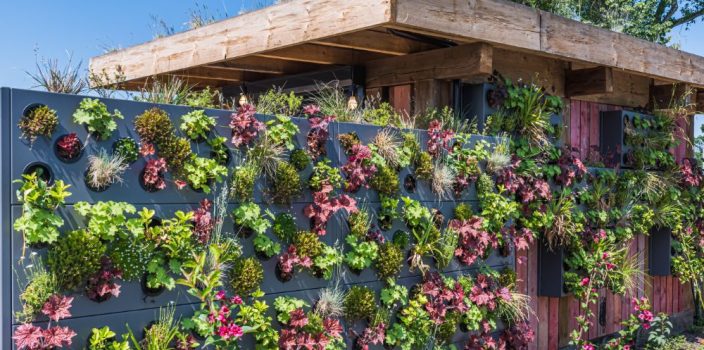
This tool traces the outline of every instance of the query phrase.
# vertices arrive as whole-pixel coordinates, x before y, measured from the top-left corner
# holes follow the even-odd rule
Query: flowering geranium
[[[203,199],[200,203],[200,207],[194,211],[194,214],[192,218],[193,224],[193,231],[198,241],[203,244],[207,243],[209,241],[215,222],[210,211],[212,207],[212,202],[207,199]]]
[[[322,190],[313,193],[313,203],[307,205],[304,209],[304,214],[313,221],[313,231],[320,235],[325,235],[327,223],[333,214],[339,210],[344,209],[349,213],[357,212],[356,202],[353,198],[343,194],[336,197],[332,197],[333,187],[327,183],[322,185]]]
[[[368,180],[376,173],[377,169],[375,165],[371,163],[372,153],[368,146],[360,144],[354,144],[350,150],[348,161],[341,169],[345,173],[347,181],[345,190],[349,192],[355,192],[361,187],[369,188]]]
[[[232,130],[232,135],[231,142],[237,147],[250,144],[257,136],[259,132],[266,129],[266,125],[255,118],[256,108],[250,104],[244,104],[238,108],[236,112],[231,115],[231,120],[229,125]]]
[[[71,316],[70,309],[73,298],[60,295],[52,295],[45,303],[42,309],[42,313],[46,315],[51,321],[43,328],[30,324],[22,324],[15,330],[12,337],[18,350],[46,350],[67,347],[71,346],[72,340],[76,333],[68,327],[52,326],[52,321],[57,322],[60,320]]]

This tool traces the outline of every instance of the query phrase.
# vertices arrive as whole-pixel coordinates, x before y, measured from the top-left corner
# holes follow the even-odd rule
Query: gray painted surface
[[[56,179],[61,179],[71,185],[67,206],[59,210],[66,222],[62,232],[83,226],[86,220],[73,211],[73,204],[79,201],[97,202],[109,200],[131,202],[138,210],[144,206],[155,210],[158,217],[169,217],[177,210],[193,210],[202,198],[213,197],[187,189],[177,190],[173,183],[169,183],[167,189],[153,193],[145,192],[139,184],[138,177],[145,163],[141,158],[131,166],[124,176],[124,183],[114,185],[104,192],[93,192],[85,186],[83,175],[87,165],[87,156],[101,148],[111,151],[113,141],[126,136],[139,140],[133,129],[133,118],[155,105],[149,103],[103,99],[109,110],[119,109],[125,117],[110,140],[98,142],[89,138],[84,127],[72,123],[72,115],[83,96],[69,95],[3,88],[0,109],[2,113],[2,130],[0,137],[3,166],[0,172],[0,203],[4,236],[1,242],[0,260],[5,268],[0,269],[2,326],[0,336],[2,349],[11,349],[11,328],[17,324],[11,315],[21,306],[17,298],[23,278],[18,262],[22,249],[21,234],[12,230],[12,219],[20,215],[21,207],[13,193],[19,186],[11,183],[12,179],[19,179],[26,165],[35,162],[42,162],[50,167]],[[178,314],[189,315],[198,304],[180,287],[155,297],[145,297],[138,282],[122,282],[122,295],[99,304],[82,295],[76,294],[72,309],[72,317],[61,322],[79,332],[72,348],[82,348],[92,328],[108,325],[118,334],[125,332],[126,322],[137,333],[151,321],[162,305],[176,304]],[[331,283],[305,272],[297,272],[291,281],[282,284],[275,276],[276,257],[262,262],[265,270],[265,278],[262,287],[271,306],[274,297],[282,294],[298,296],[313,302],[321,289]],[[31,148],[21,137],[17,124],[25,108],[35,104],[44,104],[57,111],[61,123],[51,140],[39,137]],[[346,162],[346,157],[340,148],[337,135],[355,130],[363,142],[370,142],[380,127],[343,123],[332,123],[326,150],[333,166],[340,166]],[[295,215],[299,229],[308,229],[310,220],[303,215],[303,207],[312,200],[308,189],[289,206],[269,205],[264,194],[269,186],[260,180],[257,187],[255,201],[275,213],[285,211]],[[86,149],[79,161],[69,164],[60,161],[53,152],[53,144],[60,136],[75,131],[86,145]],[[418,181],[417,192],[408,194],[401,185],[401,194],[420,200],[428,207],[439,209],[447,218],[451,218],[456,201],[438,201],[424,182]],[[337,244],[345,250],[344,239],[347,233],[346,213],[338,212],[328,224],[328,234],[321,238],[327,244]],[[373,269],[367,269],[359,274],[351,273],[345,266],[341,275],[342,285],[365,284],[378,291],[382,286]],[[207,114],[218,118],[217,134],[230,137],[229,121],[230,111],[208,110]],[[379,205],[377,193],[364,189],[353,195],[358,201],[377,211]],[[513,268],[513,252],[507,258],[494,253],[484,263],[495,268],[507,266]],[[157,105],[169,113],[177,128],[180,116],[192,110],[190,107]],[[398,283],[410,286],[420,281],[419,271],[409,271],[405,265]],[[293,118],[301,131],[296,138],[297,147],[305,148],[308,123],[305,119]],[[455,260],[443,272],[452,275],[475,272],[478,266],[464,267]],[[473,184],[458,201],[468,202],[476,207],[476,193]],[[389,240],[397,229],[406,229],[404,224],[398,220],[384,234]],[[252,237],[241,240],[246,256],[253,255]],[[204,155],[208,154],[207,144],[192,143],[193,150]],[[224,232],[234,231],[234,226],[229,216],[224,223]],[[424,131],[417,131],[423,145],[428,138]],[[302,180],[307,180],[311,168],[301,171]],[[466,339],[467,334],[457,334],[457,342]],[[402,169],[400,181],[408,173],[409,169]],[[233,202],[228,205],[231,212],[238,205]],[[37,254],[46,254],[46,249],[38,249]],[[264,121],[272,117],[257,116]],[[485,139],[491,143],[495,139],[478,137]]]

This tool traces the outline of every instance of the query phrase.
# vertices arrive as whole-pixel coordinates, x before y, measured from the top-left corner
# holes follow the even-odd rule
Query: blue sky
[[[87,66],[90,57],[101,54],[106,48],[127,47],[152,39],[155,34],[153,16],[163,19],[177,30],[185,29],[191,10],[205,7],[209,13],[221,16],[225,14],[232,16],[243,10],[261,6],[273,0],[200,0],[196,2],[188,0],[144,0],[140,1],[128,0],[119,1],[39,0],[0,0],[0,43],[4,49],[0,57],[0,86],[27,88],[34,86],[32,81],[24,71],[34,71],[36,49],[40,58],[55,58],[65,61],[68,53],[72,53],[74,61],[83,61],[83,67]],[[704,24],[698,23],[688,31],[676,31],[673,36],[673,41],[680,44],[684,50],[704,56]]]

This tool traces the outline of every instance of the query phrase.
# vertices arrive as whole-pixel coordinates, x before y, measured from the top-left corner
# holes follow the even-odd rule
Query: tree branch
[[[696,19],[701,16],[704,16],[704,8],[701,9],[693,12],[692,12],[677,19],[672,20],[673,26],[673,28],[681,25],[686,24]]]
[[[673,18],[679,8],[679,5],[677,0],[675,0],[662,22],[664,22]]]
[[[662,23],[664,21],[662,18],[662,16],[667,4],[671,1],[669,0],[660,0],[660,3],[659,1],[658,6],[655,13],[655,18]]]

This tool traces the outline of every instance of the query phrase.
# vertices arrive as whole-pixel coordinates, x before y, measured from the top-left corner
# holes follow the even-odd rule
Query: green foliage
[[[455,206],[454,211],[454,215],[455,219],[462,220],[466,220],[470,219],[473,215],[473,210],[471,206],[469,204],[465,203],[459,203]]]
[[[295,95],[293,91],[291,91],[287,94],[282,91],[282,88],[277,88],[275,87],[268,90],[263,94],[259,95],[256,105],[257,111],[262,114],[281,116],[294,116],[298,114],[304,99],[300,96]]]
[[[82,286],[86,279],[100,268],[100,260],[106,251],[106,248],[97,236],[91,234],[84,230],[74,230],[67,233],[52,246],[50,248],[48,254],[48,264],[51,270],[56,276],[57,280],[62,288],[66,290],[74,290]]]
[[[295,219],[291,214],[287,213],[278,213],[275,217],[272,230],[276,237],[283,242],[289,243],[293,240],[297,232],[297,228],[296,224]]]
[[[175,280],[170,274],[166,266],[166,258],[162,253],[152,255],[152,256],[149,262],[146,266],[147,277],[146,282],[146,287],[153,289],[165,288],[169,290],[174,289],[176,285]]]
[[[343,262],[343,257],[339,250],[334,247],[330,246],[324,244],[322,249],[319,255],[313,259],[313,264],[316,270],[316,271],[320,272],[323,278],[327,280],[331,279],[335,268]]]
[[[321,191],[323,184],[328,184],[337,189],[341,188],[344,182],[341,174],[339,168],[332,167],[329,159],[325,158],[314,165],[313,172],[309,181],[310,189],[314,191]]]
[[[319,237],[316,233],[308,231],[301,231],[294,237],[293,243],[297,249],[297,254],[302,257],[309,257],[312,259],[319,256],[323,251],[324,245],[319,239]]]
[[[278,254],[281,250],[281,245],[277,242],[275,242],[265,234],[257,234],[253,240],[253,244],[256,252],[263,255],[267,258],[270,258]]]
[[[242,295],[249,295],[258,289],[264,277],[263,267],[257,259],[251,257],[249,258],[242,258],[237,260],[229,272],[229,279],[232,290],[236,293]]]
[[[379,126],[385,127],[391,125],[395,126],[399,126],[400,121],[402,117],[397,113],[396,113],[392,105],[387,102],[382,102],[377,106],[373,108],[364,108],[362,112],[362,118],[365,122]]]
[[[206,193],[211,193],[210,185],[213,182],[222,182],[223,177],[227,176],[227,168],[224,166],[219,164],[215,159],[203,157],[193,156],[190,160],[186,162],[183,169],[187,177],[188,183],[196,190],[201,190]]]
[[[186,134],[191,140],[203,140],[207,139],[208,135],[216,125],[216,119],[205,114],[205,110],[199,110],[194,110],[182,116],[181,121],[180,130]]]
[[[146,268],[152,259],[155,248],[152,242],[145,239],[143,235],[129,235],[122,237],[118,236],[112,243],[108,254],[115,267],[121,270],[123,275],[123,280],[130,281],[138,280],[146,272]]]
[[[130,348],[129,344],[127,340],[117,341],[116,338],[117,334],[111,330],[108,326],[105,326],[101,328],[93,328],[91,331],[91,335],[88,341],[88,350],[129,350]]]
[[[434,167],[432,157],[428,152],[420,152],[416,161],[415,168],[416,166],[415,173],[418,179],[429,181],[432,180]]]
[[[362,209],[355,212],[349,214],[347,221],[350,230],[349,234],[360,239],[364,238],[369,230],[371,226],[371,221],[369,211]]]
[[[26,323],[33,322],[50,296],[59,292],[60,288],[55,275],[44,267],[43,260],[35,255],[31,255],[30,263],[24,267],[24,274],[27,281],[19,295],[19,299],[23,308],[15,313],[15,317],[19,322]]]
[[[254,188],[258,172],[257,168],[248,162],[247,164],[237,166],[233,171],[232,176],[232,183],[230,191],[230,196],[235,199],[241,202],[249,201],[253,199]]]
[[[113,151],[113,155],[116,156],[122,157],[125,163],[132,163],[136,161],[139,157],[139,147],[136,141],[129,137],[123,137],[116,141],[114,145]]]
[[[135,214],[136,208],[132,205],[125,202],[115,202],[111,201],[105,202],[100,201],[93,204],[86,202],[77,202],[74,207],[77,212],[82,216],[88,218],[88,223],[87,228],[90,233],[104,241],[112,241],[118,233],[124,232],[128,226],[134,228],[138,227],[143,223],[139,218],[127,219],[126,214]]]
[[[271,120],[266,123],[266,133],[273,143],[284,146],[287,150],[292,151],[295,147],[294,139],[299,130],[298,126],[294,123],[290,117],[281,115],[277,115],[275,119]]]
[[[511,220],[519,218],[519,204],[515,201],[503,195],[504,191],[501,187],[498,192],[494,190],[496,186],[491,178],[485,174],[481,174],[477,184],[477,189],[481,210],[481,215],[484,219],[483,224],[485,229],[489,232],[495,233],[499,235],[502,228]]]
[[[280,161],[277,166],[274,179],[272,194],[273,202],[279,204],[290,204],[292,199],[301,194],[302,187],[300,177],[294,166],[289,163],[284,161]]]
[[[386,242],[379,247],[378,257],[375,262],[375,266],[379,279],[383,280],[396,277],[400,272],[405,260],[405,256],[403,251],[398,245],[388,242]]]
[[[171,137],[161,144],[157,144],[158,151],[158,155],[164,158],[171,169],[177,173],[182,170],[184,166],[192,157],[192,153],[189,140],[182,137]]]
[[[59,123],[56,111],[51,109],[47,105],[42,105],[31,109],[28,113],[23,115],[20,119],[18,126],[22,133],[22,137],[27,139],[32,143],[40,136],[44,136],[50,139]]]
[[[261,215],[261,208],[255,203],[249,202],[241,204],[237,209],[235,209],[232,213],[235,222],[238,226],[250,229],[257,234],[262,234],[271,226],[271,222],[268,217]]]
[[[22,204],[22,215],[14,221],[13,226],[15,230],[22,232],[25,244],[46,243],[50,244],[56,241],[59,235],[58,228],[62,227],[64,223],[63,219],[55,213],[56,209],[64,204],[65,199],[72,194],[66,191],[69,186],[61,180],[56,180],[53,185],[49,185],[38,177],[36,173],[23,175],[23,180],[16,180],[15,183],[20,183],[21,187],[17,191],[17,198]]]
[[[345,254],[345,261],[351,269],[361,271],[371,266],[377,258],[379,248],[375,241],[360,241],[353,235],[348,235],[346,239],[347,244],[350,246],[350,250]]]
[[[164,110],[154,107],[137,116],[134,121],[135,129],[140,138],[143,143],[149,143],[159,146],[171,138],[174,132],[174,128],[168,114]]]
[[[410,234],[407,232],[402,230],[399,230],[395,231],[392,238],[392,242],[400,248],[405,250],[408,246],[410,242]]]
[[[373,175],[370,181],[371,187],[380,193],[388,196],[392,196],[398,193],[399,189],[399,183],[398,174],[391,168],[387,166],[382,166],[377,168],[377,172]]]
[[[222,165],[226,165],[230,157],[226,143],[228,138],[220,136],[217,136],[207,140],[207,144],[211,147],[211,156],[218,164]]]
[[[295,170],[301,171],[305,169],[309,165],[311,161],[307,153],[302,149],[296,149],[291,152],[290,157],[290,163],[297,169]]]
[[[380,209],[378,214],[380,222],[381,222],[380,227],[382,230],[386,230],[390,229],[393,221],[399,217],[398,207],[400,199],[396,197],[390,197],[383,194],[379,194],[380,202]]]
[[[290,317],[290,313],[295,310],[301,308],[307,307],[309,306],[304,300],[288,296],[280,296],[275,299],[273,306],[277,313],[277,320],[283,324],[288,324]]]
[[[419,228],[425,223],[432,221],[432,215],[429,209],[424,206],[419,202],[415,200],[408,197],[401,197],[404,203],[403,214],[402,212],[403,218],[407,226],[412,229]]]
[[[345,316],[349,321],[364,320],[371,320],[377,309],[376,296],[372,290],[364,286],[355,285],[350,288],[345,296],[344,302],[343,303]]]
[[[109,139],[113,131],[117,129],[117,124],[115,119],[122,119],[124,118],[118,110],[114,110],[112,114],[108,111],[107,106],[98,99],[85,98],[80,102],[79,106],[73,115],[73,121],[80,125],[86,125],[90,133],[97,135],[98,139],[103,140]]]
[[[208,86],[205,88],[198,91],[189,91],[185,96],[185,105],[196,108],[219,108],[217,102],[221,96],[219,91],[212,89]]]
[[[383,306],[388,309],[392,309],[404,306],[408,304],[408,290],[405,286],[401,285],[397,285],[393,280],[388,280],[388,286],[383,288],[380,293],[380,300]]]
[[[254,336],[257,350],[274,350],[278,349],[278,331],[272,327],[272,317],[267,315],[269,307],[264,300],[254,300],[250,305],[244,304],[240,306],[240,311],[236,320],[237,323],[242,325],[251,327],[256,330]]]

